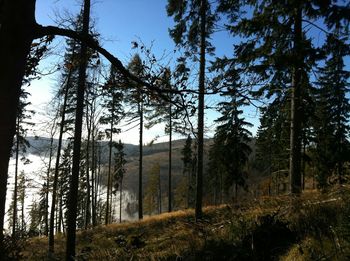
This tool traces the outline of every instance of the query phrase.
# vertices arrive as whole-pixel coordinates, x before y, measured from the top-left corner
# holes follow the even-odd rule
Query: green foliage
[[[227,92],[223,95],[226,100],[218,104],[221,115],[215,122],[218,123],[214,137],[214,143],[211,148],[209,159],[209,170],[213,187],[214,185],[219,186],[217,189],[221,194],[224,189],[226,193],[233,184],[244,185],[245,168],[248,161],[251,150],[249,143],[251,140],[251,134],[247,127],[253,126],[242,117],[243,112],[242,107],[247,105],[247,101],[246,98],[240,96],[241,92],[241,84],[239,74],[232,66],[229,65],[224,76],[226,84]]]
[[[344,60],[345,56],[349,53],[349,49],[345,42],[345,38],[335,34],[328,37],[325,46],[329,53],[329,57],[326,61],[325,66],[319,69],[319,78],[317,84],[318,88],[316,94],[317,103],[316,108],[316,116],[314,122],[315,134],[314,163],[317,169],[317,176],[319,187],[324,188],[328,186],[328,179],[333,173],[337,174],[340,184],[344,178],[344,168],[345,162],[349,162],[349,144],[348,137],[350,129],[348,121],[350,113],[350,105],[347,97],[347,93],[349,89],[349,82],[350,72],[345,70]]]
[[[126,172],[125,165],[127,162],[125,158],[124,148],[124,144],[123,144],[120,139],[119,142],[115,144],[116,149],[115,156],[114,175],[113,179],[114,181],[114,194],[119,188],[121,191],[122,181]]]
[[[183,148],[181,151],[182,157],[181,159],[183,163],[183,176],[187,178],[187,182],[183,182],[187,184],[186,190],[187,188],[187,194],[186,192],[187,200],[187,207],[193,207],[194,205],[195,195],[196,173],[196,160],[195,156],[193,152],[194,151],[192,147],[192,139],[190,135],[188,135]]]
[[[121,132],[116,126],[119,124],[125,113],[123,103],[124,96],[123,91],[124,93],[123,87],[125,87],[125,80],[123,76],[116,71],[115,67],[111,66],[110,71],[109,77],[107,82],[104,86],[104,97],[102,105],[105,109],[99,120],[102,125],[108,125],[111,127],[105,129],[106,134],[108,138],[114,134]]]
[[[151,215],[155,212],[161,213],[161,201],[162,195],[161,190],[160,167],[159,163],[154,163],[147,175],[147,183],[145,191],[144,202],[144,209],[145,213]]]

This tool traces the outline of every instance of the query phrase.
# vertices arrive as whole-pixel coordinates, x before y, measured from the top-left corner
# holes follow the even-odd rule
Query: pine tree
[[[248,161],[251,150],[249,143],[251,140],[251,133],[247,128],[252,126],[252,124],[247,122],[242,116],[243,112],[242,107],[248,105],[248,100],[244,97],[240,97],[241,89],[241,84],[238,72],[231,66],[226,71],[225,77],[227,85],[227,93],[223,94],[226,100],[218,104],[221,115],[215,122],[218,124],[214,138],[214,152],[220,156],[216,156],[217,169],[223,169],[223,188],[227,191],[235,183],[236,193],[235,198],[237,198],[237,185],[244,186],[245,167]]]
[[[132,112],[130,116],[132,121],[136,119],[134,118],[139,119],[139,177],[138,200],[138,213],[139,219],[143,219],[143,184],[142,180],[143,172],[143,142],[144,120],[144,109],[145,97],[143,91],[143,87],[145,87],[133,82],[131,84],[132,89],[129,95],[130,97],[128,102],[132,107],[137,106],[136,112]],[[136,54],[131,60],[127,68],[135,75],[141,79],[145,79],[145,72],[144,68],[143,63],[139,55]]]
[[[266,83],[259,90],[260,95],[272,97],[276,90],[287,87],[291,99],[290,112],[290,162],[289,166],[290,186],[291,193],[298,195],[301,191],[301,153],[302,131],[302,121],[305,120],[303,106],[304,95],[308,92],[306,88],[309,76],[310,68],[315,65],[316,61],[321,58],[317,48],[303,26],[303,23],[314,26],[317,19],[325,18],[326,20],[333,15],[340,8],[336,3],[317,1],[287,1],[283,2],[250,0],[241,5],[241,10],[252,9],[252,12],[247,13],[238,23],[231,13],[230,4],[222,6],[221,11],[225,10],[231,22],[228,27],[235,36],[239,34],[245,38],[242,43],[235,46],[236,61],[240,64],[242,70],[250,75],[254,83]]]
[[[87,62],[87,47],[86,43],[82,42],[80,51],[79,76],[78,80],[77,97],[76,114],[75,121],[73,155],[72,172],[72,176],[70,182],[70,186],[68,204],[68,210],[66,252],[66,260],[74,260],[75,258],[76,223],[77,215],[77,202],[79,179],[80,157],[82,126],[84,103],[84,97],[86,76]],[[83,26],[82,33],[86,38],[89,33],[90,11],[90,0],[84,0],[83,15]]]
[[[167,101],[163,100],[158,97],[151,97],[149,103],[147,104],[149,108],[145,117],[148,123],[144,125],[147,129],[151,128],[156,125],[161,123],[165,123],[165,133],[169,135],[169,139],[168,162],[168,212],[172,212],[172,145],[172,138],[173,132],[183,132],[183,121],[180,120],[183,115],[183,111],[178,108],[174,108],[173,102],[175,102],[179,97],[171,92],[169,92]],[[166,68],[163,73],[161,77],[159,86],[166,91],[176,91],[176,86],[173,85],[172,80],[172,75],[170,69]]]
[[[168,16],[173,16],[176,24],[173,29],[170,30],[170,35],[176,44],[188,49],[187,56],[190,56],[199,51],[199,61],[198,98],[198,119],[197,138],[198,142],[197,163],[198,164],[197,169],[196,204],[195,213],[196,219],[201,219],[202,215],[203,166],[204,144],[204,95],[206,90],[205,85],[206,52],[211,53],[213,48],[208,41],[213,30],[213,26],[215,21],[215,17],[211,11],[211,5],[207,0],[195,1],[184,1],[168,0],[167,10]]]
[[[76,40],[69,39],[66,41],[67,47],[64,59],[64,67],[60,69],[62,70],[61,85],[56,95],[63,100],[61,105],[59,102],[59,115],[60,119],[59,126],[59,133],[56,157],[54,174],[52,188],[52,193],[50,217],[49,240],[49,252],[51,255],[54,251],[54,226],[57,197],[57,190],[59,175],[59,171],[62,147],[63,147],[63,136],[67,133],[72,132],[74,128],[74,113],[77,100],[76,90],[77,86],[78,76],[79,54],[80,46]],[[76,20],[74,26],[77,31],[81,29],[82,18],[80,14]]]
[[[195,186],[196,174],[194,170],[194,162],[192,147],[192,139],[190,135],[188,135],[183,148],[181,152],[182,156],[183,168],[183,175],[187,177],[187,198],[187,207],[190,208],[194,207],[195,199]]]
[[[317,84],[317,99],[315,127],[315,162],[317,169],[318,186],[322,188],[327,186],[327,180],[332,173],[336,173],[338,177],[338,182],[342,182],[344,171],[344,163],[350,159],[345,155],[348,155],[348,142],[347,138],[350,130],[348,120],[350,113],[350,107],[349,100],[346,96],[349,89],[349,84],[348,80],[350,76],[350,72],[345,70],[344,58],[348,53],[348,47],[345,41],[347,39],[339,35],[340,28],[336,28],[338,33],[328,36],[325,48],[329,56],[325,63],[325,66],[319,69],[319,76]]]
[[[161,187],[160,170],[160,166],[159,163],[154,163],[156,164],[153,164],[147,176],[148,179],[145,194],[145,212],[151,215],[156,211],[157,211],[159,215],[161,212],[161,206],[162,202],[161,200],[162,196]]]
[[[14,146],[15,162],[14,184],[14,188],[12,216],[12,236],[14,237],[16,236],[17,220],[17,211],[18,189],[18,171],[19,159],[25,164],[29,164],[30,162],[25,155],[27,148],[31,146],[25,137],[28,129],[25,127],[32,125],[28,120],[30,120],[32,115],[34,112],[27,109],[27,106],[31,104],[25,100],[28,98],[29,93],[25,91],[22,86],[19,106],[17,110],[16,129],[16,133],[15,137]],[[18,157],[22,154],[21,158]]]
[[[115,157],[114,176],[113,181],[114,179],[114,183],[113,185],[114,189],[114,193],[115,195],[119,188],[119,218],[120,224],[122,221],[122,215],[121,217],[122,210],[122,206],[123,186],[123,179],[126,171],[125,166],[127,162],[125,158],[124,148],[124,144],[123,144],[120,139],[119,142],[115,144],[116,148]]]
[[[121,130],[116,127],[124,116],[123,103],[122,105],[124,95],[122,88],[124,83],[124,79],[121,75],[117,73],[113,65],[110,70],[109,80],[105,86],[105,100],[103,105],[106,109],[105,114],[100,117],[100,123],[104,125],[109,125],[109,127],[105,130],[106,134],[109,139],[109,147],[108,166],[107,189],[107,196],[106,211],[105,224],[111,223],[109,219],[111,211],[111,204],[110,200],[112,189],[112,150],[114,146],[113,138],[113,134],[118,134]]]

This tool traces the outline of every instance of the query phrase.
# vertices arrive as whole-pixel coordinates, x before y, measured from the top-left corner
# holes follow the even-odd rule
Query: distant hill
[[[147,184],[148,178],[148,174],[153,164],[159,163],[161,168],[161,181],[164,194],[167,194],[168,182],[168,150],[169,146],[168,142],[163,142],[159,143],[155,143],[151,145],[147,145],[143,147],[143,180],[144,188]],[[139,146],[131,144],[124,144],[127,162],[126,167],[126,172],[124,180],[124,187],[131,191],[136,192],[138,187],[138,182]],[[185,143],[185,139],[181,139],[172,141],[172,169],[173,185],[175,188],[182,175],[183,168],[181,151]],[[42,137],[28,137],[27,139],[31,145],[27,151],[28,154],[41,155],[48,157],[50,144],[50,138]],[[107,141],[101,142],[102,148],[102,162],[104,166],[107,167],[109,147]],[[53,139],[53,146],[56,147],[58,143],[58,139]],[[206,141],[206,146],[210,145],[212,140],[208,139]],[[106,178],[106,167],[102,173]],[[64,147],[67,143],[67,140],[63,140]]]

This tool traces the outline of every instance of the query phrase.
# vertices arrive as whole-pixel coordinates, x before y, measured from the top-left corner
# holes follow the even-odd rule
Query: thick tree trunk
[[[9,161],[15,133],[17,107],[19,102],[19,97],[26,63],[26,59],[30,51],[30,47],[32,42],[32,37],[31,33],[36,23],[34,15],[35,11],[35,0],[2,0],[0,8],[0,55],[1,59],[0,64],[0,82],[2,90],[0,94],[0,244],[2,243],[4,222],[7,183],[8,165]],[[2,253],[1,249],[2,245],[0,245],[0,253]]]
[[[206,0],[201,0],[200,15],[200,22],[201,26],[200,33],[200,60],[199,83],[198,110],[198,132],[197,136],[198,144],[197,151],[198,149],[197,158],[197,172],[196,197],[195,216],[196,220],[201,219],[202,217],[202,201],[203,179],[203,165],[204,143],[204,104],[205,82],[205,64],[206,36]]]
[[[75,260],[76,229],[77,209],[78,188],[79,180],[79,176],[81,144],[82,127],[83,117],[84,100],[85,86],[86,76],[87,58],[87,47],[86,43],[82,42],[81,45],[80,61],[79,70],[78,84],[77,95],[77,104],[75,122],[75,129],[73,149],[73,155],[72,174],[68,202],[68,213],[66,251],[66,260]],[[90,0],[84,0],[83,27],[83,35],[87,36],[89,32],[90,8]]]
[[[301,194],[301,112],[302,114],[301,105],[301,81],[302,59],[300,52],[302,43],[302,12],[301,7],[297,7],[295,11],[294,20],[294,59],[295,59],[292,78],[292,85],[291,108],[291,116],[290,139],[290,192],[293,194]]]

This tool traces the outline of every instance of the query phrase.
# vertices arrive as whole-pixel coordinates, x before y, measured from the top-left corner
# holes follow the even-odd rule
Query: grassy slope
[[[77,239],[77,248],[78,260],[175,260],[180,257],[187,260],[232,260],[345,260],[350,253],[347,235],[350,231],[349,224],[350,188],[342,187],[325,194],[312,191],[304,193],[301,198],[293,199],[287,196],[264,198],[250,202],[240,206],[229,206],[209,207],[204,210],[205,218],[200,222],[194,222],[192,210],[181,211],[149,217],[139,222],[109,225],[78,232]],[[47,238],[42,237],[29,240],[23,253],[23,260],[46,260]],[[64,254],[64,236],[58,236],[56,240],[56,260],[63,260]]]

